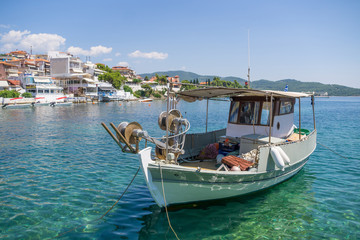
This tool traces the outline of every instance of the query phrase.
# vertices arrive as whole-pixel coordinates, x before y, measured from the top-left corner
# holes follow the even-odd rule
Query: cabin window
[[[38,93],[43,93],[43,90],[38,90]]]
[[[49,93],[49,90],[44,90],[44,93]]]
[[[232,102],[231,105],[231,109],[229,118],[229,122],[232,123],[237,123],[238,117],[239,108],[240,104],[239,102]]]
[[[294,111],[294,103],[291,101],[281,101],[280,104],[280,108],[279,113],[280,115],[285,114],[293,113]]]
[[[270,125],[270,102],[263,102],[261,113],[261,117],[260,124],[263,125]]]
[[[260,102],[255,102],[245,101],[240,103],[240,112],[239,123],[242,124],[257,124],[258,120],[259,111],[260,107]]]

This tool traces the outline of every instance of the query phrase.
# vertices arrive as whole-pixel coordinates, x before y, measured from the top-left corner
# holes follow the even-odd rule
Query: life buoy
[[[282,158],[283,159],[285,164],[290,164],[290,160],[289,158],[282,148],[278,147],[275,147],[279,152]]]
[[[271,148],[270,152],[276,166],[282,170],[283,172],[285,167],[285,166],[283,158],[282,158],[280,153],[276,147],[271,147]]]

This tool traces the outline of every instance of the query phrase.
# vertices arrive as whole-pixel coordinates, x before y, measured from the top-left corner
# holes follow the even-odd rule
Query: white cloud
[[[137,50],[133,52],[127,55],[134,58],[141,58],[156,59],[160,59],[162,60],[167,58],[168,56],[168,54],[167,53],[155,52],[149,52],[147,53],[139,51],[141,50]]]
[[[107,58],[103,59],[104,62],[108,62],[112,61],[112,58]]]
[[[117,56],[117,57],[122,55],[120,54],[122,53],[117,52],[116,54],[115,52],[115,56]]]
[[[24,35],[30,34],[30,31],[26,30],[22,32],[20,31],[19,31],[12,30],[7,33],[2,35],[2,37],[0,41],[6,43],[11,43],[20,42],[22,39]]]
[[[127,62],[120,61],[122,62],[118,62],[117,65],[120,66],[128,67],[129,65],[129,63]]]
[[[65,44],[66,39],[56,34],[41,33],[37,34],[30,34],[30,31],[27,30],[23,31],[18,31],[12,30],[7,33],[1,36],[0,42],[3,43],[0,48],[3,51],[13,51],[16,49],[29,51],[32,46],[33,51],[40,52],[45,52],[50,51],[59,50],[60,46]]]
[[[78,55],[93,56],[110,53],[112,50],[112,48],[110,47],[106,47],[99,45],[100,46],[95,46],[90,48],[90,50],[85,50],[79,47],[75,47],[73,46],[69,47],[67,51],[71,53],[71,54]]]

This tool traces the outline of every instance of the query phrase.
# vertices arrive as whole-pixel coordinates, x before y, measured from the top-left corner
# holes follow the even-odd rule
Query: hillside
[[[282,80],[276,81],[263,80],[251,81],[251,88],[265,90],[263,89],[272,90],[284,90],[285,86],[288,85],[288,91],[308,92],[312,92],[321,93],[327,92],[329,96],[360,96],[360,88],[353,88],[341,85],[333,84],[324,84],[317,82],[302,82],[297,80],[291,79],[286,79]],[[180,71],[167,71],[165,72],[158,72],[141,74],[139,75],[143,77],[147,76],[150,78],[156,74],[161,75],[174,76],[179,75],[181,81],[184,80],[191,80],[198,79],[200,82],[209,79],[211,80],[216,76],[212,75],[200,75],[192,72]],[[240,84],[244,85],[246,80],[241,78],[235,77],[219,77],[223,80],[232,81],[237,80]]]

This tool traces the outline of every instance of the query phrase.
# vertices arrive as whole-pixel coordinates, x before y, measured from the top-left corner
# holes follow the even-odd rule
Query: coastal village
[[[165,83],[157,80],[158,76],[144,79],[133,70],[126,66],[115,66],[111,68],[112,72],[119,72],[125,81],[121,87],[115,88],[110,82],[102,80],[99,76],[107,72],[100,68],[106,65],[99,63],[94,63],[89,60],[83,61],[80,58],[68,53],[56,51],[50,51],[46,54],[32,54],[25,51],[14,51],[0,55],[0,92],[5,90],[14,92],[18,92],[18,97],[0,97],[1,104],[25,103],[30,101],[45,102],[62,102],[66,101],[75,102],[112,101],[127,100],[137,100],[140,96],[132,94],[143,89],[145,85],[153,91],[163,91],[166,87]],[[179,76],[166,77],[168,81],[174,83],[174,90],[178,91],[179,87],[176,83],[180,82]]]

